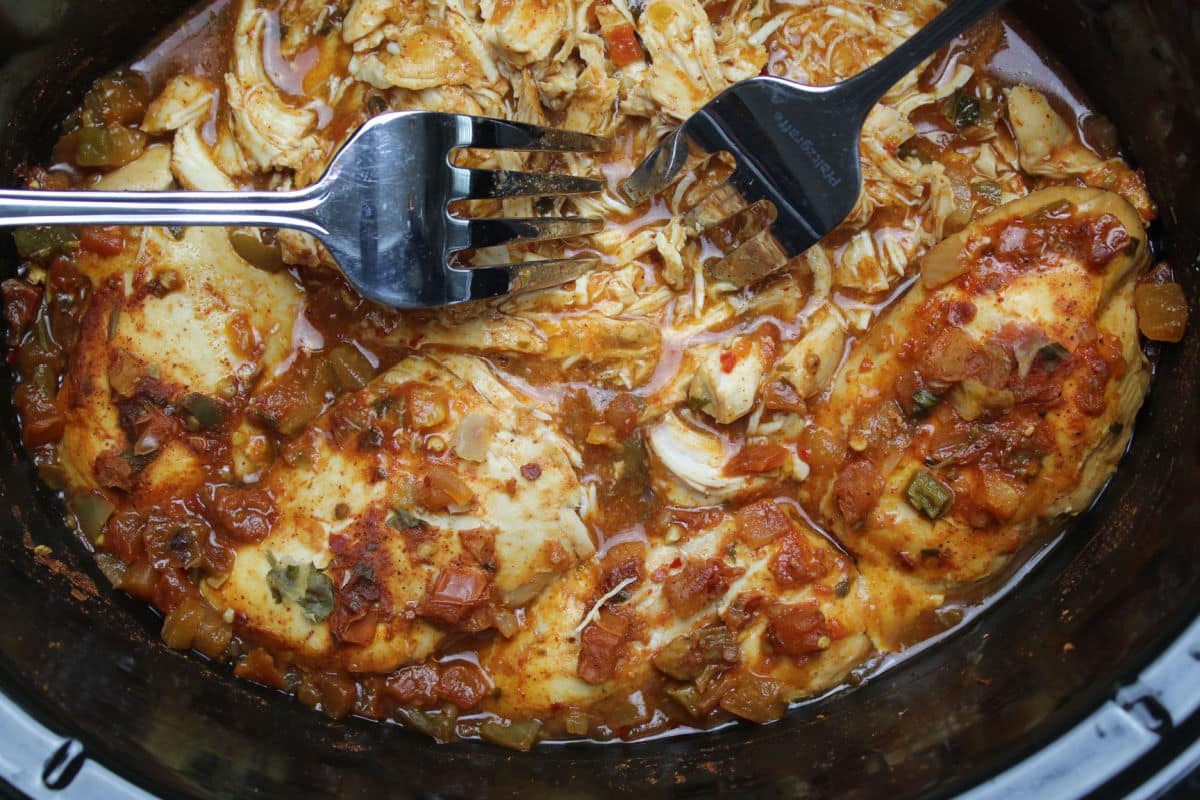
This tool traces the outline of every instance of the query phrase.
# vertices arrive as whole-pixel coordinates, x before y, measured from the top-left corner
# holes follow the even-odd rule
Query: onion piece
[[[497,427],[496,422],[493,416],[483,411],[476,410],[471,412],[462,418],[457,429],[454,445],[455,451],[460,458],[476,462],[483,462],[486,458],[488,449]]]
[[[1154,341],[1171,342],[1180,342],[1186,330],[1188,318],[1188,310],[1187,299],[1179,283],[1146,283],[1136,286],[1134,300],[1140,330],[1145,337]]]
[[[960,241],[956,238],[951,238],[942,241],[927,252],[921,262],[921,272],[922,282],[925,287],[931,289],[937,288],[959,277],[967,271]]]

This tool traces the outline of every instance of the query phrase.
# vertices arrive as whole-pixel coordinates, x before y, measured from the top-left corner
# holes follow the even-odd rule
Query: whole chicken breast
[[[992,575],[1034,534],[1087,507],[1102,487],[1125,448],[1149,381],[1132,302],[1135,279],[1150,258],[1146,234],[1135,209],[1118,195],[1095,189],[1060,187],[1035,192],[984,215],[926,255],[917,284],[853,347],[806,437],[814,465],[806,491],[810,510],[851,550],[865,575],[893,574],[938,590],[950,590]]]

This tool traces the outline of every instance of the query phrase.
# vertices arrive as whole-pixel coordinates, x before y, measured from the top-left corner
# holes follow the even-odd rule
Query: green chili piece
[[[450,704],[446,704],[440,708],[431,709],[424,711],[404,706],[397,707],[394,712],[396,718],[407,726],[429,736],[442,743],[457,740],[456,727],[458,712],[457,708]]]
[[[101,127],[86,127],[79,130],[75,160],[79,166],[92,167],[101,167],[110,165],[113,157],[114,145],[112,137],[108,129]]]
[[[537,740],[542,725],[540,721],[534,720],[513,721],[506,725],[493,719],[482,724],[479,731],[481,738],[494,744],[516,750],[528,751]]]
[[[281,247],[277,241],[265,242],[258,231],[253,228],[240,227],[230,231],[229,236],[230,244],[239,257],[256,267],[268,272],[278,272],[284,268],[284,264]]]
[[[921,470],[914,475],[907,488],[906,495],[910,504],[932,521],[939,518],[950,508],[954,498],[953,490],[947,485],[938,480],[929,472],[925,470]]]
[[[215,398],[199,393],[190,393],[182,398],[179,402],[179,407],[189,416],[185,421],[190,429],[194,426],[190,423],[195,422],[195,429],[211,430],[219,427],[227,419],[229,411],[226,406]]]
[[[265,578],[272,597],[277,604],[285,601],[297,603],[309,621],[315,623],[325,620],[332,612],[334,603],[332,582],[326,574],[311,564],[287,563],[279,563],[272,554],[268,553],[267,557],[270,567]]]
[[[80,529],[89,540],[94,542],[98,537],[107,521],[116,508],[105,496],[94,493],[89,493],[73,498],[71,507]]]
[[[1038,352],[1039,358],[1044,362],[1045,366],[1049,371],[1053,372],[1057,370],[1061,363],[1066,361],[1070,355],[1069,351],[1060,343],[1054,342],[1040,348]]]
[[[938,395],[927,389],[921,389],[913,393],[912,398],[913,405],[918,412],[925,413],[931,410],[941,403],[942,398]]]
[[[38,260],[68,253],[77,247],[78,239],[75,233],[69,228],[61,226],[24,227],[15,229],[12,234],[20,258]]]
[[[997,182],[989,180],[983,180],[972,185],[973,190],[990,203],[994,205],[1000,204],[1003,198],[1003,191],[1001,186]]]
[[[982,108],[979,100],[968,93],[958,90],[946,100],[943,109],[944,114],[955,126],[959,130],[980,124],[983,117]]]
[[[425,523],[405,509],[400,507],[395,507],[386,522],[389,526],[397,530],[409,530],[422,527]]]
[[[355,391],[366,385],[375,374],[375,369],[365,355],[354,346],[347,344],[339,344],[325,354],[324,359],[334,383],[341,391]]]

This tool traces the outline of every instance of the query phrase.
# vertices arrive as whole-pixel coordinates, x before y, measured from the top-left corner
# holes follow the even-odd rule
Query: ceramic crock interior
[[[0,574],[0,689],[52,729],[83,741],[86,754],[153,792],[199,797],[448,796],[608,797],[617,794],[650,796],[753,790],[790,796],[903,797],[951,794],[1035,751],[1096,706],[1195,616],[1200,596],[1200,367],[1200,325],[1194,325],[1184,343],[1162,349],[1154,388],[1138,424],[1133,446],[1106,493],[1006,598],[949,639],[856,689],[798,708],[780,723],[634,744],[543,746],[526,755],[471,742],[441,747],[400,728],[357,720],[334,722],[281,695],[234,679],[227,668],[169,650],[158,641],[156,616],[130,599],[111,595],[81,546],[65,528],[56,496],[39,484],[21,448],[11,405],[11,375],[0,373]],[[1200,295],[1192,267],[1200,250],[1200,104],[1192,55],[1200,52],[1200,11],[1191,0],[1034,0],[1016,4],[1015,11],[1056,54],[1118,127],[1135,162],[1144,169],[1163,213],[1154,235],[1192,298]],[[0,175],[8,185],[19,163],[46,158],[58,123],[94,77],[129,59],[189,6],[178,0],[31,0],[0,5],[11,24],[0,33]],[[16,258],[5,236],[0,263],[11,274]],[[36,543],[50,547],[50,557],[35,556]]]

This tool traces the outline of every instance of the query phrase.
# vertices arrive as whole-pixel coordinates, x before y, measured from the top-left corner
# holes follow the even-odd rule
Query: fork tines
[[[461,115],[453,116],[456,127],[452,147],[508,150],[593,153],[606,151],[611,146],[608,139],[588,134],[510,121]],[[603,219],[593,217],[495,218],[457,218],[447,215],[446,254],[518,242],[534,242],[568,238],[595,233],[603,228]],[[470,168],[451,165],[450,201],[524,196],[578,195],[600,192],[606,187],[603,180],[581,176]],[[472,284],[479,297],[521,289],[538,288],[559,284],[584,275],[598,265],[600,259],[590,256],[564,258],[479,266],[456,263],[455,268],[470,269],[476,277]]]

